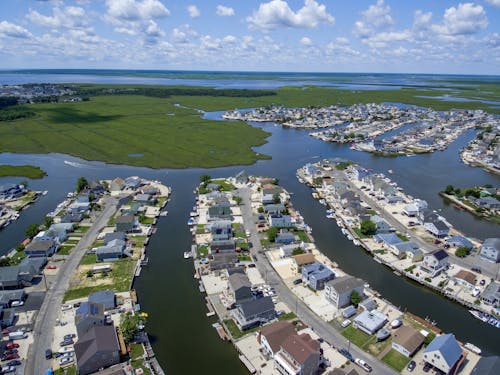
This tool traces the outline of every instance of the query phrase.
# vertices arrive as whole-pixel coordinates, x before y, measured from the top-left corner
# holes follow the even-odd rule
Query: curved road
[[[85,249],[92,245],[102,228],[105,227],[108,221],[117,210],[118,200],[114,198],[109,197],[104,200],[105,207],[95,221],[92,226],[85,234],[66,259],[64,263],[60,268],[56,280],[47,291],[42,305],[38,313],[33,331],[34,337],[34,341],[29,350],[26,362],[25,374],[43,375],[50,366],[50,361],[45,359],[45,350],[51,346],[56,319],[59,314],[64,295],[68,287],[70,279],[85,253]]]
[[[280,299],[291,308],[296,307],[299,318],[316,332],[321,337],[330,344],[335,343],[335,347],[344,347],[343,343],[347,343],[347,339],[340,334],[334,327],[320,318],[288,288],[268,261],[266,257],[259,253],[262,249],[259,236],[254,223],[255,219],[251,207],[251,190],[248,188],[241,188],[237,190],[242,199],[241,211],[244,223],[252,224],[244,226],[251,232],[250,238],[253,245],[251,251],[253,256],[257,259],[255,263],[261,275],[265,275],[266,283],[274,287]],[[350,351],[353,357],[362,359],[372,366],[374,374],[399,374],[374,357],[351,344]]]

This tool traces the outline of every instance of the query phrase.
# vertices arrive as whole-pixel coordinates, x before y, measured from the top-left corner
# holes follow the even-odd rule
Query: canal
[[[157,233],[153,236],[148,247],[149,263],[135,284],[143,310],[149,313],[148,329],[156,355],[168,373],[177,374],[207,373],[246,374],[246,370],[240,363],[232,345],[222,342],[211,325],[216,320],[206,317],[207,310],[194,278],[192,263],[183,259],[183,252],[189,249],[192,240],[186,222],[194,204],[194,190],[202,173],[208,173],[213,177],[234,175],[243,169],[249,174],[279,177],[280,184],[293,194],[291,199],[312,228],[318,247],[348,273],[364,279],[385,298],[404,309],[424,317],[429,315],[446,332],[453,332],[459,340],[469,341],[481,347],[485,353],[500,355],[499,331],[472,318],[466,309],[395,275],[345,238],[334,222],[325,218],[325,208],[313,199],[308,188],[297,181],[294,171],[306,163],[329,157],[343,157],[348,158],[378,172],[395,171],[390,177],[412,195],[426,200],[454,225],[468,235],[482,239],[498,235],[498,226],[475,218],[467,213],[445,204],[437,194],[445,185],[465,186],[488,183],[498,187],[500,179],[479,169],[467,166],[460,162],[458,152],[474,135],[474,131],[467,131],[445,151],[412,157],[384,158],[352,150],[348,146],[322,142],[307,135],[308,131],[282,128],[271,123],[252,124],[272,133],[267,143],[255,150],[272,156],[271,160],[258,161],[255,165],[212,169],[157,170],[84,161],[70,156],[57,154],[41,155],[26,155],[0,154],[0,164],[31,164],[41,166],[49,175],[43,179],[29,181],[31,187],[38,190],[49,190],[48,194],[23,213],[18,221],[0,232],[1,249],[4,253],[23,239],[26,226],[43,220],[43,216],[55,207],[75,185],[78,177],[84,176],[88,179],[106,179],[136,175],[159,180],[173,188],[172,198],[167,207],[169,215],[159,220]],[[0,183],[23,180],[18,178],[1,178]],[[208,118],[219,118],[221,113],[208,113]]]

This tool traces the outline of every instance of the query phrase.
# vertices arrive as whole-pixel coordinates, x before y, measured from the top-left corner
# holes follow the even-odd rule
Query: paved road
[[[70,279],[85,253],[85,249],[92,245],[100,231],[107,223],[111,216],[116,212],[118,203],[117,199],[113,198],[106,198],[105,203],[105,207],[97,218],[94,223],[71,252],[64,263],[60,267],[57,277],[55,281],[47,292],[43,303],[38,313],[34,330],[34,342],[31,346],[27,357],[25,374],[43,375],[50,366],[50,361],[45,359],[45,350],[50,347],[53,340],[54,327],[60,310],[64,295],[68,287]]]
[[[243,205],[241,207],[242,216],[247,229],[251,232],[250,239],[253,245],[252,252],[252,256],[257,257],[256,266],[268,284],[274,287],[280,300],[287,304],[291,309],[295,311],[300,319],[311,328],[328,343],[333,344],[337,347],[347,347],[348,341],[334,327],[324,321],[318,316],[287,287],[274,269],[270,264],[265,255],[259,253],[262,249],[260,242],[260,237],[254,224],[255,218],[251,209],[251,190],[248,188],[240,188],[238,194],[242,199]],[[350,351],[353,356],[364,360],[372,366],[374,374],[398,374],[396,372],[372,356],[351,344]]]

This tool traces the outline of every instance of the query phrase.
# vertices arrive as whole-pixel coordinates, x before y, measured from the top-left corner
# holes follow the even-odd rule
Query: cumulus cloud
[[[451,7],[445,10],[443,21],[443,25],[438,30],[451,35],[472,34],[487,27],[488,21],[486,14],[482,6],[471,3],[466,3],[464,4],[459,4],[458,7]]]
[[[359,37],[364,38],[368,38],[379,30],[386,28],[389,26],[393,25],[394,21],[391,15],[391,8],[383,2],[385,0],[378,0],[376,4],[370,5],[369,8],[361,13],[361,19],[355,22],[354,29],[354,33]]]
[[[158,0],[106,0],[107,11],[110,16],[116,19],[132,21],[141,20],[146,20],[167,17],[171,12]]]
[[[233,8],[224,6],[222,5],[217,5],[216,12],[217,15],[220,16],[234,16],[235,14],[235,12]]]
[[[308,37],[303,37],[300,39],[300,43],[305,46],[309,46],[312,45],[312,40]]]
[[[500,0],[486,0],[487,3],[493,6],[498,7],[500,8]]]
[[[18,25],[11,23],[7,21],[1,21],[0,24],[0,36],[10,37],[15,38],[30,38],[32,35],[28,30]]]
[[[267,3],[261,3],[258,10],[246,19],[251,28],[266,31],[280,27],[313,28],[317,27],[321,23],[326,23],[333,24],[335,20],[333,16],[327,12],[325,5],[317,3],[315,0],[305,0],[302,8],[295,12],[291,9],[286,1],[280,0],[273,0]]]
[[[187,8],[188,13],[191,18],[196,18],[200,16],[201,14],[200,10],[199,9],[196,5],[189,5]]]
[[[87,17],[84,9],[80,7],[69,6],[63,8],[57,7],[53,8],[51,16],[44,15],[34,10],[30,10],[26,17],[28,20],[37,25],[50,28],[57,28],[64,27],[69,28],[82,27],[87,24]]]

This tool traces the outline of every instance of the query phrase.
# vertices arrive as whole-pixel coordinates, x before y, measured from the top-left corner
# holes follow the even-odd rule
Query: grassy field
[[[409,362],[410,360],[411,359],[405,356],[393,349],[392,349],[383,357],[382,361],[384,362],[394,369],[399,372],[401,372]]]
[[[0,177],[26,177],[32,179],[40,179],[46,176],[46,172],[41,169],[37,166],[25,165],[16,166],[12,165],[0,165]]]
[[[260,159],[268,158],[255,152],[250,148],[264,144],[268,133],[243,123],[213,121],[201,119],[196,111],[175,106],[171,99],[166,99],[132,95],[130,96],[107,96],[93,97],[88,102],[36,104],[26,107],[37,113],[35,117],[0,123],[0,152],[37,153],[57,152],[77,156],[87,160],[97,160],[114,163],[159,168],[216,167],[227,165],[251,164]]]

